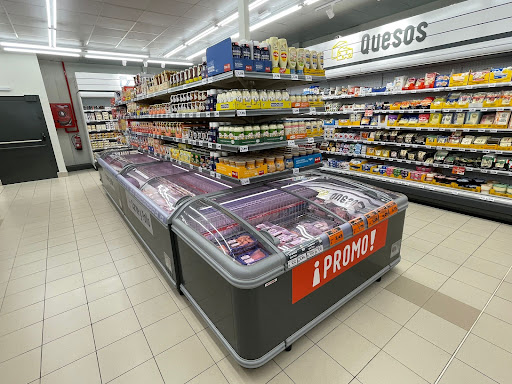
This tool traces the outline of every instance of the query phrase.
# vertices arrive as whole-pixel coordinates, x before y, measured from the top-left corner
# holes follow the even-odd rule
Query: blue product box
[[[321,162],[322,158],[321,154],[310,154],[312,155],[301,156],[293,159],[294,164],[294,168],[299,168],[307,166],[316,164]]]
[[[208,75],[211,76],[234,70],[254,71],[254,61],[249,59],[232,58],[232,43],[230,38],[228,38],[208,48],[207,49],[206,54]]]
[[[271,61],[263,60],[254,60],[254,68],[253,66],[254,71],[259,72],[263,72],[270,73],[272,70],[272,65]]]

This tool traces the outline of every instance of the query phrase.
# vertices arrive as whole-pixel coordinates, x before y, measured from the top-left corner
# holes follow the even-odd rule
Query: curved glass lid
[[[222,182],[194,172],[183,172],[150,179],[147,183],[142,186],[141,191],[156,204],[168,213],[173,213],[177,202],[183,197],[200,195],[219,191],[233,187],[233,184],[222,181]]]
[[[253,230],[215,207],[207,199],[202,199],[191,202],[177,218],[217,248],[226,256],[243,265],[251,265],[270,256],[269,251],[259,240],[253,233]]]
[[[334,214],[348,221],[362,216],[367,213],[380,207],[393,200],[397,196],[387,191],[384,191],[355,182],[341,178],[332,177],[327,175],[317,175],[314,174],[301,177],[292,178],[276,181],[268,184],[291,192],[300,196],[305,197],[328,210]]]
[[[151,179],[156,177],[172,175],[182,173],[189,173],[191,171],[169,162],[160,162],[158,163],[150,163],[126,168],[121,174],[124,178],[137,188],[139,189],[147,182]]]
[[[114,153],[109,153],[101,158],[111,167],[118,172],[122,170],[125,166],[133,164],[141,164],[155,162],[159,162],[159,159],[146,154],[141,153],[137,152],[112,152]]]
[[[308,201],[282,190],[263,185],[259,185],[254,187],[225,193],[218,196],[208,198],[246,221],[258,231],[266,231],[276,239],[276,243],[281,250],[289,250],[301,245],[318,239],[329,230],[344,223],[344,222],[327,211]],[[305,193],[305,197],[314,197],[317,193],[312,190],[309,194]]]

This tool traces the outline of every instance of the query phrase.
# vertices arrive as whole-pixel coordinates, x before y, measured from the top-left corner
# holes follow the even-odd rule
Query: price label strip
[[[368,228],[370,228],[377,224],[379,221],[379,214],[374,210],[375,211],[371,211],[363,215],[366,217],[368,224]]]
[[[338,227],[336,227],[326,232],[327,233],[329,240],[330,245],[332,246],[344,240],[344,235],[342,229]]]
[[[390,217],[398,212],[398,207],[396,203],[396,202],[393,201],[388,203],[383,207],[387,207],[389,215]]]
[[[361,217],[354,219],[349,221],[350,224],[352,228],[353,234],[354,235],[355,235],[363,231],[364,231],[365,227],[364,221]]]

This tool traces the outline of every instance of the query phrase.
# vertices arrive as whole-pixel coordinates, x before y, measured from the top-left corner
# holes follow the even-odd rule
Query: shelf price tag
[[[208,142],[208,148],[211,148],[209,149],[213,148],[213,143],[212,142]]]
[[[310,107],[310,113],[312,114],[316,114],[316,107]]]
[[[208,80],[206,79],[202,79],[201,82],[202,86],[203,85],[207,84]]]
[[[214,117],[219,117],[220,116],[220,112],[218,111],[214,111]]]
[[[484,112],[488,111],[488,108],[481,108],[481,111]]]
[[[237,70],[233,71],[235,72],[235,77],[245,77],[245,71],[243,70]]]
[[[495,87],[498,85],[495,83],[489,83],[489,85],[487,86],[491,87]]]
[[[237,116],[246,116],[247,114],[246,115],[246,110],[237,110],[236,113]]]
[[[223,176],[219,173],[216,173],[215,171],[215,176],[217,179],[221,179],[222,177]]]
[[[218,144],[216,144],[216,149],[221,150],[221,144],[216,143]]]
[[[305,75],[305,80],[308,81],[312,81],[312,75]]]
[[[300,110],[299,108],[292,108],[292,113],[295,114],[299,114]]]
[[[203,168],[202,167],[198,167],[197,170],[202,173],[203,172]]]
[[[297,74],[291,74],[291,80],[299,80],[299,78]]]
[[[196,144],[197,146],[197,141],[196,140],[192,140],[191,139],[190,144],[195,146]]]
[[[200,112],[196,112],[195,116],[196,118],[200,118],[201,117],[201,113]]]
[[[211,177],[215,177],[216,173],[217,172],[211,171],[209,172]]]
[[[299,174],[299,168],[293,168],[293,174]]]
[[[496,111],[502,111],[506,110],[502,107],[498,107],[500,108],[496,108]]]
[[[488,170],[486,169],[480,169],[480,172],[483,173],[488,173]]]
[[[248,152],[248,146],[246,145],[242,146],[239,147],[239,152]]]
[[[307,137],[307,142],[310,143],[314,143],[314,138],[313,137],[309,137],[308,139]]]
[[[189,168],[192,169],[194,168],[194,165],[190,164],[189,163]]]
[[[442,164],[443,169],[444,168],[448,168],[446,169],[450,168],[450,165],[446,164]]]
[[[276,80],[281,79],[281,77],[280,73],[273,73],[272,76],[273,74],[272,78]]]
[[[295,145],[295,141],[293,140],[288,140],[288,145],[290,146],[294,146]]]
[[[335,227],[328,231],[327,232],[327,237],[328,235],[330,245],[332,246],[342,241],[343,241],[344,237],[343,231],[339,227]]]
[[[205,117],[211,117],[211,112],[205,112]]]
[[[352,228],[353,234],[354,235],[355,235],[363,231],[364,231],[365,227],[364,220],[360,217],[357,218],[349,221],[349,222]]]
[[[241,186],[242,185],[246,185],[250,184],[250,179],[248,178],[244,178],[240,179]]]
[[[497,173],[499,172],[495,170],[492,170],[488,173],[495,175],[499,174]]]
[[[198,140],[197,143],[197,145],[202,146],[204,146],[204,144],[203,140]]]
[[[375,211],[371,211],[363,215],[366,217],[368,224],[368,228],[372,227],[378,223],[379,221],[379,216],[377,212]]]

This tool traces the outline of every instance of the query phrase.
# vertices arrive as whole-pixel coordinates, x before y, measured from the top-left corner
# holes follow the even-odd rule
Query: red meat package
[[[424,88],[434,88],[435,81],[438,74],[437,72],[432,72],[434,73],[427,73],[425,74],[424,83]]]
[[[417,80],[416,78],[412,77],[410,79],[409,77],[402,89],[403,90],[411,90],[415,89],[415,84]]]

